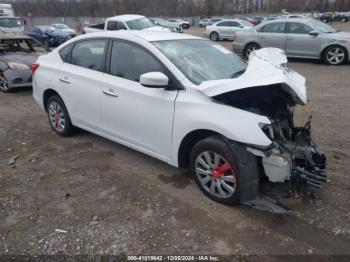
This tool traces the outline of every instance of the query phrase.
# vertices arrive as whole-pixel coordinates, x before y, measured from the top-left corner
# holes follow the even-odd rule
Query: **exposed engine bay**
[[[326,181],[326,158],[324,154],[315,144],[311,137],[311,117],[307,121],[303,127],[295,127],[293,118],[294,110],[296,103],[291,93],[286,91],[282,83],[264,86],[246,88],[226,93],[213,97],[218,102],[250,112],[268,117],[271,121],[271,125],[262,125],[261,128],[273,143],[269,148],[257,148],[249,145],[246,149],[260,158],[265,174],[271,182],[288,182],[290,191],[300,191],[305,186],[309,186],[315,188],[320,188]]]

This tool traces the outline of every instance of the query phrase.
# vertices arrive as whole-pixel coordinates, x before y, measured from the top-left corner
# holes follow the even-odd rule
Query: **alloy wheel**
[[[199,154],[195,161],[195,173],[204,189],[212,195],[219,198],[228,198],[232,197],[236,190],[237,184],[237,178],[235,169],[231,165],[224,157],[219,154],[215,152],[210,151],[206,151],[200,154]]]
[[[50,122],[52,126],[57,132],[61,133],[64,131],[65,125],[65,117],[64,112],[61,106],[56,102],[54,101],[50,103],[49,108],[49,116]]]
[[[345,53],[343,49],[339,47],[333,47],[335,48],[331,48],[327,53],[326,58],[329,63],[333,65],[337,65],[343,63],[343,62],[345,58]]]
[[[213,41],[217,41],[218,39],[218,34],[214,32],[214,34],[213,32],[210,36],[210,39]]]

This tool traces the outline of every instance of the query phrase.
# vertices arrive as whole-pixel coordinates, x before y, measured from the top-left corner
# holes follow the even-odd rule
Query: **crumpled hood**
[[[159,26],[153,26],[155,27],[151,27],[143,29],[145,31],[157,31],[166,32],[170,32],[170,30],[166,28]]]
[[[36,61],[39,56],[39,54],[35,53],[16,52],[15,52],[10,52],[6,54],[1,56],[1,61],[8,62],[12,62],[24,64],[30,66]]]
[[[249,58],[248,65],[244,74],[237,78],[231,79],[207,81],[198,86],[198,89],[208,96],[213,97],[221,94],[252,87],[264,86],[276,84],[281,84],[284,89],[293,96],[296,103],[303,104],[307,104],[307,97],[305,83],[305,78],[296,72],[286,67],[287,62],[287,58],[285,54],[281,49],[275,48],[263,48],[252,53]]]

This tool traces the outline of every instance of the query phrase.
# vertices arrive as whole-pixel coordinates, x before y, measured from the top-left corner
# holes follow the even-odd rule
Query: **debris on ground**
[[[18,159],[18,156],[16,155],[12,157],[8,162],[8,166],[11,166],[15,164],[17,159]]]

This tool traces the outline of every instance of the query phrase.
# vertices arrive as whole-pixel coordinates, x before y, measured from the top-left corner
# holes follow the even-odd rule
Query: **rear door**
[[[287,22],[287,37],[286,52],[288,56],[303,57],[318,58],[321,48],[321,43],[322,43],[320,35],[310,35],[310,32],[315,30],[309,26],[303,23],[297,22]]]
[[[90,40],[79,41],[73,46],[68,59],[66,61],[61,68],[58,68],[58,80],[64,96],[64,100],[67,104],[70,115],[73,121],[85,127],[99,130],[101,125],[101,111],[100,107],[101,87],[101,82],[103,74],[104,66],[105,53],[107,49],[107,39],[88,39]]]
[[[283,50],[285,50],[286,46],[286,38],[287,40],[286,31],[286,24],[283,22],[274,22],[267,24],[257,30],[258,36],[258,42],[261,47],[272,47],[279,48]]]
[[[228,38],[230,34],[231,30],[230,25],[230,21],[224,21],[217,23],[216,26],[215,26],[220,38]]]

